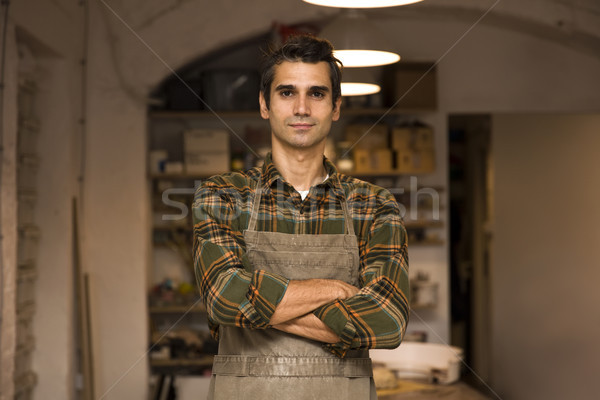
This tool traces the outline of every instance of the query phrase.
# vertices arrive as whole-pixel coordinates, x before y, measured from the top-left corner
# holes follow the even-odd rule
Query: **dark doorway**
[[[449,157],[450,235],[451,307],[451,336],[452,344],[464,349],[466,367],[462,370],[464,379],[474,386],[484,388],[484,381],[488,381],[489,371],[489,255],[491,236],[489,225],[492,207],[490,203],[492,186],[490,137],[491,116],[483,114],[475,115],[450,115],[449,120]]]

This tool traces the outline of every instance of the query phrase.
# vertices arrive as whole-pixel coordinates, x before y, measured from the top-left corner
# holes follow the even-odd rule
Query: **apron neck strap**
[[[259,175],[254,197],[250,219],[247,230],[250,231],[255,231],[256,227],[263,188],[262,187],[262,177],[263,176]],[[350,215],[346,199],[342,197],[341,202],[342,209],[344,214],[346,230],[346,234],[354,236],[355,234],[354,228],[353,221]]]
[[[258,219],[258,215],[262,194],[262,177],[263,176],[259,175],[254,197],[252,210],[250,219],[247,230],[250,231],[255,231],[257,219]]]
[[[342,208],[344,213],[346,229],[348,235],[350,235],[354,236],[355,234],[353,222],[351,217],[349,211],[346,199],[342,197],[341,202]]]

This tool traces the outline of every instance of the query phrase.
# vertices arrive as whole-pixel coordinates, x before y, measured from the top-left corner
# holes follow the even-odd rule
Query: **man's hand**
[[[282,299],[279,303],[272,316],[270,322],[271,325],[278,325],[291,320],[310,313],[319,307],[338,299],[346,299],[358,293],[359,289],[349,284],[339,280],[325,279],[311,279],[307,280],[293,280],[289,282],[287,289]]]
[[[325,343],[337,343],[340,339],[332,330],[313,314],[307,314],[283,323],[282,324],[274,325],[273,328],[292,334]]]

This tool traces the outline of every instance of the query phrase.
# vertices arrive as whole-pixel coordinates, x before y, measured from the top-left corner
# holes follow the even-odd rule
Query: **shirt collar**
[[[262,170],[262,179],[264,191],[270,191],[273,185],[279,180],[285,183],[286,181],[277,169],[273,162],[271,153],[270,152],[266,155]],[[335,165],[323,155],[323,162],[329,178],[319,185],[323,185],[326,187],[331,187],[334,194],[339,197],[344,197],[344,193],[339,178],[339,174]]]

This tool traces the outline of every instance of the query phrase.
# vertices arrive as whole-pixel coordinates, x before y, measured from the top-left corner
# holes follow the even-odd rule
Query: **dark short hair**
[[[292,62],[318,63],[323,61],[329,64],[332,89],[332,104],[334,108],[336,102],[341,96],[342,63],[333,54],[334,47],[328,40],[315,37],[315,36],[303,34],[292,36],[280,47],[267,53],[263,62],[260,89],[264,97],[268,109],[270,106],[270,91],[275,73],[275,67],[285,61]]]

